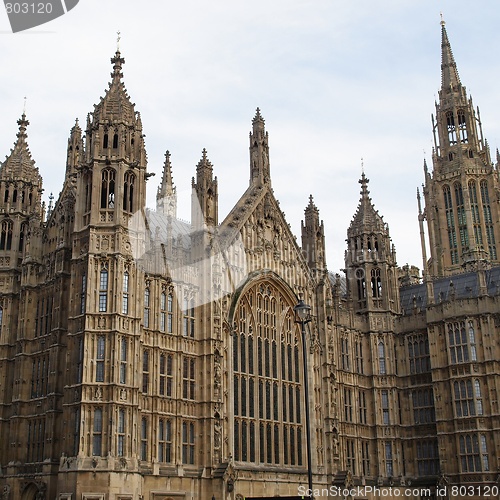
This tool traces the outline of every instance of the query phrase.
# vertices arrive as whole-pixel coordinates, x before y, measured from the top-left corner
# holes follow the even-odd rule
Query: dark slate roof
[[[434,297],[436,303],[443,302],[451,299],[450,295],[454,293],[456,299],[460,299],[477,297],[479,294],[479,288],[477,272],[469,272],[435,280],[433,283],[434,289]],[[400,300],[403,313],[410,313],[415,306],[423,310],[427,305],[427,297],[425,284],[420,284],[400,288]],[[491,296],[500,294],[500,267],[496,267],[486,271],[487,294]]]

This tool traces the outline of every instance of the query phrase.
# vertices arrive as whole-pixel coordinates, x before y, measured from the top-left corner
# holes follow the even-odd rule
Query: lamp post
[[[305,414],[306,424],[307,465],[308,473],[308,485],[310,493],[310,498],[313,499],[312,463],[311,454],[310,418],[309,411],[308,371],[307,366],[307,354],[305,332],[305,325],[311,321],[311,306],[305,303],[301,297],[294,308],[295,318],[295,322],[301,324],[302,343],[303,355],[304,381]]]

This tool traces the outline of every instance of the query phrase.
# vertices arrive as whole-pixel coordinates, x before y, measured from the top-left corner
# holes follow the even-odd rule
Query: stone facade
[[[392,488],[394,495],[412,489],[412,498],[449,498],[452,486],[489,488],[492,498],[498,490],[500,358],[500,269],[496,246],[500,239],[498,164],[492,165],[480,120],[462,86],[443,22],[442,29],[442,84],[434,121],[433,171],[425,168],[424,205],[418,193],[424,271],[422,280],[415,266],[399,268],[387,225],[369,197],[368,180],[363,172],[359,206],[348,229],[344,276],[327,271],[323,222],[311,196],[305,212],[299,246],[272,191],[268,133],[259,109],[251,123],[249,185],[231,212],[219,222],[217,177],[204,149],[193,179],[191,224],[179,220],[170,153],[166,155],[155,211],[146,209],[147,160],[141,119],[124,88],[120,51],[112,58],[112,82],[82,129],[77,122],[70,132],[64,185],[58,200],[46,209],[41,200],[42,180],[27,146],[27,117],[22,115],[14,148],[0,168],[0,483],[4,499],[127,500],[301,498],[307,485],[305,404],[310,412],[313,481],[319,497],[333,487],[355,487],[353,498],[376,498],[375,488]],[[305,399],[302,336],[293,311],[300,297],[313,308],[306,348],[309,397]],[[429,231],[430,259],[426,249],[424,222]],[[476,498],[484,498],[486,490],[476,490]]]

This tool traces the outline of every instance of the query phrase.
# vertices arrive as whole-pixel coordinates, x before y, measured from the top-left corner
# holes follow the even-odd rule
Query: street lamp
[[[311,321],[311,306],[305,304],[302,298],[299,298],[299,301],[294,308],[295,318],[295,322],[301,324],[303,358],[304,380],[305,415],[306,423],[307,464],[308,472],[308,481],[310,494],[310,498],[313,499],[312,463],[311,458],[311,448],[310,425],[309,404],[308,381],[307,354],[305,334],[305,325]]]

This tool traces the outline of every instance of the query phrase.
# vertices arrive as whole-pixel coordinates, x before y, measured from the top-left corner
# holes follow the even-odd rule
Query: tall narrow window
[[[367,424],[367,409],[366,396],[366,392],[360,390],[358,394],[359,419],[359,423],[363,424]]]
[[[2,331],[3,321],[3,309],[4,308],[0,307],[0,332]]]
[[[380,299],[382,296],[381,270],[378,268],[371,270],[371,279],[372,297],[375,299]]]
[[[119,409],[118,414],[117,437],[117,456],[121,457],[125,455],[125,409]]]
[[[113,137],[113,149],[117,149],[118,147],[118,135],[116,132]]]
[[[480,211],[477,194],[476,185],[475,181],[470,181],[468,185],[469,189],[469,197],[471,206],[472,218],[474,234],[474,238],[477,245],[481,248],[483,248],[483,238],[481,226]]]
[[[146,462],[147,458],[147,454],[148,432],[148,423],[146,418],[142,418],[141,423],[141,460]]]
[[[142,391],[145,395],[148,391],[149,381],[149,350],[144,349],[146,350],[143,350],[143,366],[142,387]]]
[[[161,463],[170,463],[172,460],[172,456],[171,452],[172,446],[172,437],[171,420],[167,419],[167,420],[160,419],[158,429],[158,461]]]
[[[107,312],[108,285],[108,276],[107,263],[103,263],[101,266],[100,277],[99,300],[99,312]]]
[[[104,382],[104,374],[105,352],[105,336],[98,336],[97,339],[96,365],[96,376],[95,378],[96,382]]]
[[[92,178],[91,174],[88,172],[83,174],[83,181],[85,188],[84,209],[84,213],[85,213],[89,212],[91,208],[92,188]]]
[[[86,295],[86,275],[84,272],[81,279],[81,284],[80,305],[80,313],[83,314],[85,313]]]
[[[381,392],[382,404],[382,408],[383,424],[385,425],[389,425],[390,423],[389,402],[389,395],[387,390],[382,390]]]
[[[385,375],[386,373],[386,364],[385,349],[385,345],[381,340],[378,344],[378,350],[379,366],[379,370],[380,374]]]
[[[115,198],[115,177],[116,173],[115,170],[107,168],[102,171],[101,188],[101,209],[110,209],[114,208]]]
[[[194,337],[195,324],[194,309],[194,299],[185,298],[184,301],[183,335],[189,337]]]
[[[369,442],[367,441],[362,441],[361,444],[361,448],[362,470],[362,474],[365,478],[366,477],[370,476],[370,455]]]
[[[483,471],[487,472],[490,471],[489,462],[489,458],[488,454],[487,445],[486,435],[482,434],[480,436],[480,448],[482,463],[482,467]]]
[[[165,332],[166,314],[166,293],[162,291],[160,298],[160,331]]]
[[[182,464],[195,464],[194,455],[194,423],[190,422],[182,422]]]
[[[469,240],[465,208],[462,187],[460,183],[456,183],[454,184],[456,203],[456,209],[459,229],[461,246],[463,251],[469,248]]]
[[[457,134],[453,112],[447,112],[446,115],[447,125],[448,135],[449,145],[455,145],[457,142]]]
[[[363,354],[363,350],[362,341],[360,340],[356,341],[355,345],[356,363],[356,372],[359,374],[364,374]]]
[[[168,354],[167,359],[167,363],[166,370],[167,374],[166,381],[166,396],[168,397],[172,397],[173,387],[173,356]]]
[[[385,445],[385,451],[386,469],[386,473],[387,477],[393,477],[394,473],[393,466],[393,456],[392,443],[390,442],[386,442]]]
[[[183,398],[193,400],[195,399],[195,358],[183,357]]]
[[[481,199],[483,206],[483,212],[485,221],[487,241],[488,245],[488,249],[490,256],[491,261],[497,259],[496,243],[495,242],[494,227],[491,210],[487,181],[484,180],[480,182]]]
[[[166,388],[166,356],[163,354],[161,354],[159,360],[159,393],[161,396],[165,396]]]
[[[0,240],[0,250],[11,250],[12,238],[12,225],[13,225],[12,221],[7,219],[7,220],[2,221],[1,225]]]
[[[107,149],[109,144],[109,138],[108,133],[105,133],[103,137],[103,149]]]
[[[450,250],[451,262],[453,264],[458,264],[458,247],[454,217],[451,192],[450,187],[446,184],[443,188],[444,199],[445,203],[445,210],[447,225],[448,237]]]
[[[348,422],[352,422],[353,420],[352,396],[352,390],[350,389],[344,388],[344,411],[345,421]]]
[[[144,326],[145,328],[149,328],[150,318],[150,289],[146,287],[144,297]]]
[[[134,192],[135,175],[132,172],[128,171],[124,174],[123,199],[123,209],[129,212],[133,212],[134,208],[133,198]]]
[[[94,411],[93,431],[92,440],[93,438],[92,454],[95,456],[102,456],[102,409],[97,407]]]
[[[457,113],[458,120],[458,124],[460,141],[463,143],[467,143],[468,141],[467,129],[466,122],[466,118],[465,114],[463,110],[459,110]]]
[[[346,468],[354,475],[356,475],[356,470],[355,449],[355,444],[354,440],[350,439],[346,439]]]
[[[122,303],[122,314],[128,314],[129,310],[129,273],[125,272],[123,276],[123,282]]]
[[[167,299],[167,332],[169,333],[173,333],[173,295],[169,292]]]
[[[346,338],[341,338],[341,361],[342,369],[345,370],[350,370],[350,366],[349,345],[349,340]]]
[[[476,410],[476,414],[479,415],[483,415],[483,404],[482,400],[481,387],[479,379],[475,379],[474,382],[474,393]]]
[[[121,385],[126,383],[127,363],[127,340],[123,337],[120,342],[120,381]]]
[[[19,236],[19,240],[18,249],[21,253],[22,252],[24,251],[24,245],[25,237],[27,233],[27,225],[25,224],[21,224]]]

